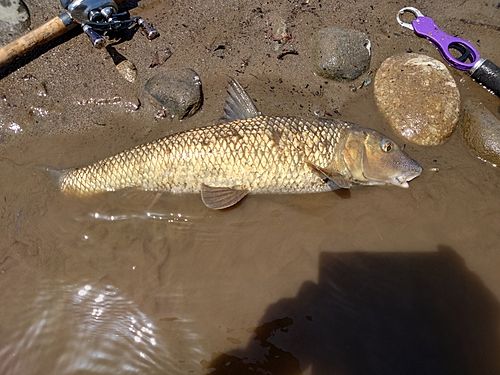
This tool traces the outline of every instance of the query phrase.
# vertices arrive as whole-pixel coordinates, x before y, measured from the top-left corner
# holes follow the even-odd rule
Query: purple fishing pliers
[[[419,36],[425,38],[434,44],[438,49],[445,60],[456,69],[468,72],[474,80],[496,95],[500,97],[500,68],[489,60],[480,57],[479,51],[468,41],[448,34],[441,30],[435,23],[432,18],[425,16],[417,9],[413,7],[405,7],[400,9],[396,17],[397,21],[400,25],[413,31]],[[405,13],[410,13],[415,17],[411,23],[403,22],[400,17]]]

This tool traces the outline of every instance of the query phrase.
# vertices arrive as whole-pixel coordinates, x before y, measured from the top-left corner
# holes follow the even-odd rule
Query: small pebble
[[[135,82],[137,75],[137,70],[134,64],[129,60],[122,54],[112,45],[107,45],[106,49],[112,59],[116,69],[122,77],[126,80],[131,83]]]
[[[125,79],[126,80],[131,83],[135,82],[137,75],[137,70],[135,66],[131,61],[127,60],[123,60],[116,65],[116,68],[118,71]]]

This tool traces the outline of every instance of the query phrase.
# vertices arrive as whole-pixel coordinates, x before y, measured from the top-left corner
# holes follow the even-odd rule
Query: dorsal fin
[[[247,119],[259,116],[261,113],[257,109],[251,98],[249,96],[239,82],[232,78],[231,77],[227,91],[228,95],[224,105],[224,115],[223,120],[228,121],[232,121],[240,119]]]

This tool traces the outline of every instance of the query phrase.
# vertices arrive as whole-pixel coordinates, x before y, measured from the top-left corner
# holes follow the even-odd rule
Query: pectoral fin
[[[208,208],[215,209],[224,209],[232,206],[236,204],[246,196],[250,192],[247,190],[224,187],[214,187],[202,184],[201,189],[201,197],[203,202]]]
[[[320,167],[309,162],[307,164],[315,174],[317,174],[325,183],[329,184],[333,191],[340,188],[347,189],[351,187],[353,184],[340,174],[328,172],[324,169]]]

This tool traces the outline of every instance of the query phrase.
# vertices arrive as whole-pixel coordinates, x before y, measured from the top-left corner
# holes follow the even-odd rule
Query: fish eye
[[[389,140],[387,139],[383,139],[380,144],[381,150],[387,153],[388,153],[392,151],[394,147],[393,143]]]

